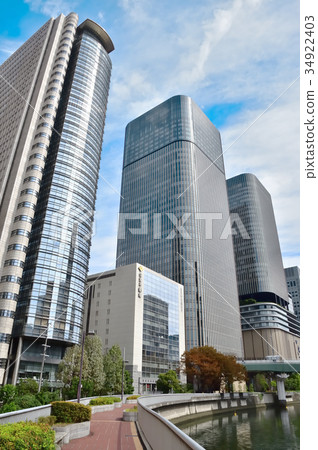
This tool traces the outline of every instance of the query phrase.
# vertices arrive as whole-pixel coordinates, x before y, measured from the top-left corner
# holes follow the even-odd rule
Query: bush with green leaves
[[[51,426],[53,426],[54,425],[56,421],[56,417],[52,415],[48,416],[42,416],[38,418],[37,423],[42,424],[47,424]]]
[[[14,402],[14,400],[17,395],[17,390],[16,386],[8,384],[0,388],[0,401],[3,402],[4,405],[10,403]]]
[[[94,406],[105,405],[109,405],[114,403],[114,398],[110,397],[99,397],[91,400],[90,401],[89,405]]]
[[[18,396],[22,396],[26,394],[34,394],[34,395],[38,393],[38,382],[35,380],[31,378],[27,378],[29,379],[20,380],[18,384],[17,385],[17,392]]]
[[[33,407],[52,403],[50,402],[59,400],[59,392],[58,390],[50,392],[48,387],[44,384],[39,394],[38,391],[38,385],[36,381],[32,379],[26,379],[28,380],[23,380],[16,386],[8,384],[0,388],[0,401],[2,402],[2,406],[0,409],[0,414]]]
[[[135,400],[141,396],[139,395],[132,395],[128,397],[127,396],[127,400]]]
[[[300,374],[298,373],[293,373],[289,375],[289,376],[285,381],[285,389],[288,391],[300,391]]]
[[[111,397],[114,403],[118,403],[121,402],[121,398],[119,397]]]
[[[39,406],[41,406],[41,402],[39,401],[35,395],[31,394],[26,394],[22,396],[17,398],[15,401],[15,402],[19,408],[20,409],[24,409],[31,408]]]
[[[51,414],[56,417],[56,422],[61,423],[78,423],[91,420],[91,407],[87,406],[78,403],[59,401],[56,402],[52,402]]]
[[[138,412],[138,407],[137,405],[132,408],[128,408],[123,411],[128,412]]]
[[[58,390],[51,392],[46,390],[42,391],[41,389],[41,392],[36,394],[36,398],[38,399],[41,404],[41,405],[45,405],[49,404],[53,401],[59,401],[60,399],[60,395]]]
[[[30,422],[17,422],[19,423],[4,424],[0,426],[0,449],[12,450],[35,449],[55,450],[55,431],[47,424],[41,424]]]

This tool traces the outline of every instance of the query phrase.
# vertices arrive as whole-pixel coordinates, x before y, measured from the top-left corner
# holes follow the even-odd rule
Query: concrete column
[[[286,374],[286,373],[276,374],[277,386],[277,390],[278,400],[280,404],[285,405],[286,405],[286,398],[285,383],[284,385],[285,379],[287,379],[289,375]]]

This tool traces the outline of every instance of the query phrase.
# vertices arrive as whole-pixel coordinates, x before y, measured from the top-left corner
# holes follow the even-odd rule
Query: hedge
[[[114,403],[118,403],[121,402],[121,398],[117,397],[111,397]]]
[[[10,450],[37,449],[42,449],[55,450],[55,431],[47,424],[39,424],[32,422],[18,422],[16,423],[6,424],[0,425],[0,449]]]
[[[91,420],[91,407],[87,406],[78,403],[59,401],[51,403],[52,407],[51,411],[51,415],[56,416],[56,423],[78,423]]]
[[[140,397],[140,395],[132,395],[128,397],[127,396],[127,400],[134,400]]]
[[[107,405],[112,404],[115,402],[114,398],[108,397],[99,397],[97,398],[91,399],[89,405],[93,406],[102,405]]]

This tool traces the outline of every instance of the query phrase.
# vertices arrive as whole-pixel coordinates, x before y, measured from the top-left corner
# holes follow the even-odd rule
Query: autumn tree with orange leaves
[[[225,385],[228,391],[232,391],[232,386],[234,381],[246,381],[246,370],[244,366],[237,363],[235,357],[219,353],[215,348],[208,346],[204,346],[202,347],[195,347],[188,351],[184,352],[181,361],[183,369],[187,376],[188,383],[192,384],[200,392],[211,392],[220,390],[221,383]]]

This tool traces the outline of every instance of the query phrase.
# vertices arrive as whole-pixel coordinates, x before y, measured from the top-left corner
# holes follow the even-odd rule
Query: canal
[[[178,427],[207,450],[298,450],[300,447],[300,408],[298,404],[296,405],[290,405],[286,408],[275,408],[273,407],[245,410],[206,417],[199,419],[177,424]]]

